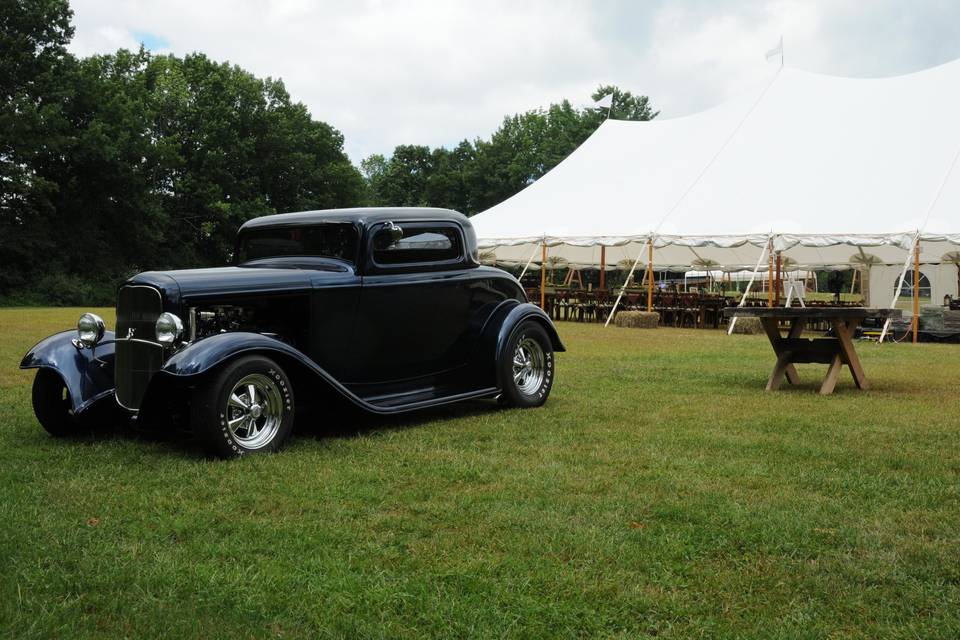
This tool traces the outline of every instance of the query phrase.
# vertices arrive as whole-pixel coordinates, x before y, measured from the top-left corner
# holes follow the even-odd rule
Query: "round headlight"
[[[91,347],[98,343],[103,337],[105,330],[104,320],[95,314],[91,313],[83,313],[78,321],[77,328],[79,341],[86,347]]]
[[[158,341],[164,344],[172,344],[179,340],[183,333],[183,323],[179,317],[169,312],[164,312],[158,318],[155,325],[156,337]]]

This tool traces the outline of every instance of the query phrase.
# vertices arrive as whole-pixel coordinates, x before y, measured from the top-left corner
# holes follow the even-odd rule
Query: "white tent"
[[[881,79],[836,78],[784,68],[758,90],[689,117],[642,122],[609,120],[557,167],[521,192],[472,219],[482,248],[494,251],[498,261],[527,263],[543,243],[574,265],[599,265],[602,245],[608,267],[628,258],[646,260],[646,242],[653,241],[655,269],[685,270],[705,262],[724,270],[755,269],[768,244],[799,268],[830,268],[857,264],[865,255],[876,265],[896,265],[888,279],[895,281],[919,234],[922,263],[934,266],[960,243],[960,60],[910,75]],[[956,278],[944,264],[945,279],[957,295]]]

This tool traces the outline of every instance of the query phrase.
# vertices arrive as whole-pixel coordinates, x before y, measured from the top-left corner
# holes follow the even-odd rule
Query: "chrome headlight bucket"
[[[173,345],[182,338],[184,327],[182,320],[174,314],[167,312],[163,312],[158,318],[155,325],[156,339],[161,343],[165,345]]]
[[[103,338],[105,331],[105,324],[101,317],[92,313],[85,313],[80,316],[77,324],[78,340],[85,347],[89,348],[94,346]]]

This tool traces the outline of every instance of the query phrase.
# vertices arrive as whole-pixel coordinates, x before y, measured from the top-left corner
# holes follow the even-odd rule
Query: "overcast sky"
[[[960,0],[779,0],[767,1],[715,0],[631,1],[499,0],[463,2],[452,0],[344,0],[340,2],[297,0],[115,0],[72,0],[76,33],[71,49],[79,56],[136,47],[142,42],[153,51],[181,54],[196,51],[237,64],[260,76],[282,77],[294,100],[305,102],[315,118],[326,121],[344,132],[347,152],[356,163],[371,153],[389,154],[397,143],[451,145],[465,138],[487,137],[505,116],[567,98],[585,105],[596,86],[609,83],[649,96],[662,117],[677,117],[707,108],[769,77],[778,63],[764,61],[764,54],[784,35],[786,66],[828,74],[869,77],[899,75],[960,58]]]

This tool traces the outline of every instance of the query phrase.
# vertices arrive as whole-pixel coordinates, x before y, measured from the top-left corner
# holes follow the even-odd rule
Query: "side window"
[[[459,259],[463,253],[460,235],[454,227],[431,227],[425,226],[405,227],[401,225],[399,233],[396,227],[385,227],[376,233],[373,240],[373,257],[375,262],[382,265],[394,265],[445,262]]]

